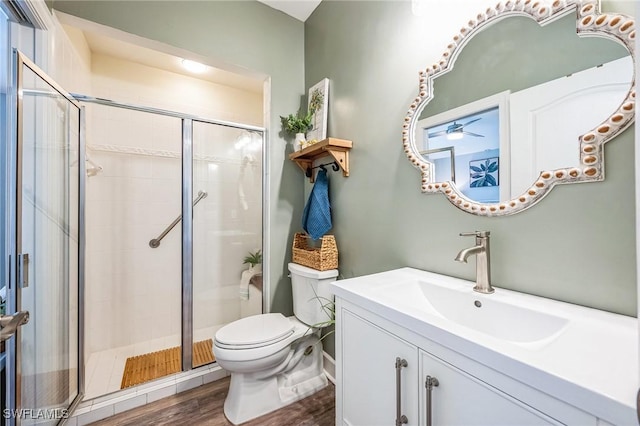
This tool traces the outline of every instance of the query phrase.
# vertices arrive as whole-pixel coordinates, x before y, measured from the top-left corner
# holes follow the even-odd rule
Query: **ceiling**
[[[281,11],[303,22],[305,22],[321,2],[321,0],[257,0],[273,8]]]
[[[124,41],[87,30],[83,30],[67,25],[62,25],[68,34],[81,35],[85,40],[92,54],[100,54],[160,69],[182,75],[257,93],[262,93],[263,87],[263,80],[261,79],[223,70],[209,65],[203,73],[193,73],[186,70],[182,65],[183,58]]]
[[[246,90],[261,94],[263,87],[263,80],[209,66],[205,72],[196,74],[189,72],[182,67],[181,62],[183,58],[124,41],[104,35],[97,31],[78,28],[69,23],[65,26],[63,21],[64,30],[71,35],[73,33],[84,38],[92,54],[100,54],[137,63],[171,72]],[[257,0],[264,4],[303,22],[310,16],[322,0]]]

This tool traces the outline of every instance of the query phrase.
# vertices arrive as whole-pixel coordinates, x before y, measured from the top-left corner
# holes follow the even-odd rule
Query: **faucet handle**
[[[490,231],[475,231],[473,232],[463,232],[458,235],[463,236],[473,236],[481,238],[486,238],[490,236]]]

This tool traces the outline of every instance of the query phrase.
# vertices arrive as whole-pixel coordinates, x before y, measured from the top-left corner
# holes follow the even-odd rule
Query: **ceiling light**
[[[182,59],[182,66],[189,71],[195,73],[201,73],[205,71],[207,67],[207,66],[201,63],[194,61],[186,59]]]
[[[446,138],[449,140],[458,140],[463,138],[464,136],[461,130],[459,130],[457,131],[451,132],[446,134]]]

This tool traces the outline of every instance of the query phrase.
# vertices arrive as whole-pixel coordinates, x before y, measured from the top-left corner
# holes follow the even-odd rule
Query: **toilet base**
[[[312,353],[303,357],[297,365],[288,371],[271,377],[263,378],[256,378],[257,373],[232,373],[229,391],[224,404],[224,412],[227,419],[235,425],[240,424],[288,405],[313,394],[327,386],[328,381],[323,371],[322,344],[318,340]]]

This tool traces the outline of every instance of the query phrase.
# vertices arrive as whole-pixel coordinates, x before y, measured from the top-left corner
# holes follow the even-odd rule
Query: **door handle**
[[[637,395],[637,403],[636,405],[637,415],[639,423],[640,423],[640,390],[639,388]]]
[[[18,254],[18,269],[17,274],[18,280],[18,284],[21,288],[25,288],[29,286],[29,253]]]
[[[436,378],[428,375],[425,382],[426,394],[426,426],[432,426],[432,414],[433,410],[432,403],[432,394],[433,388],[439,386],[439,380]]]
[[[11,315],[0,316],[0,342],[4,341],[8,339],[14,335],[18,327],[28,323],[29,319],[29,311],[21,311]]]
[[[402,389],[401,380],[401,369],[408,366],[408,362],[404,359],[397,357],[395,361],[396,379],[396,418],[395,425],[400,426],[409,422],[407,416],[402,414],[402,406],[401,387]]]

